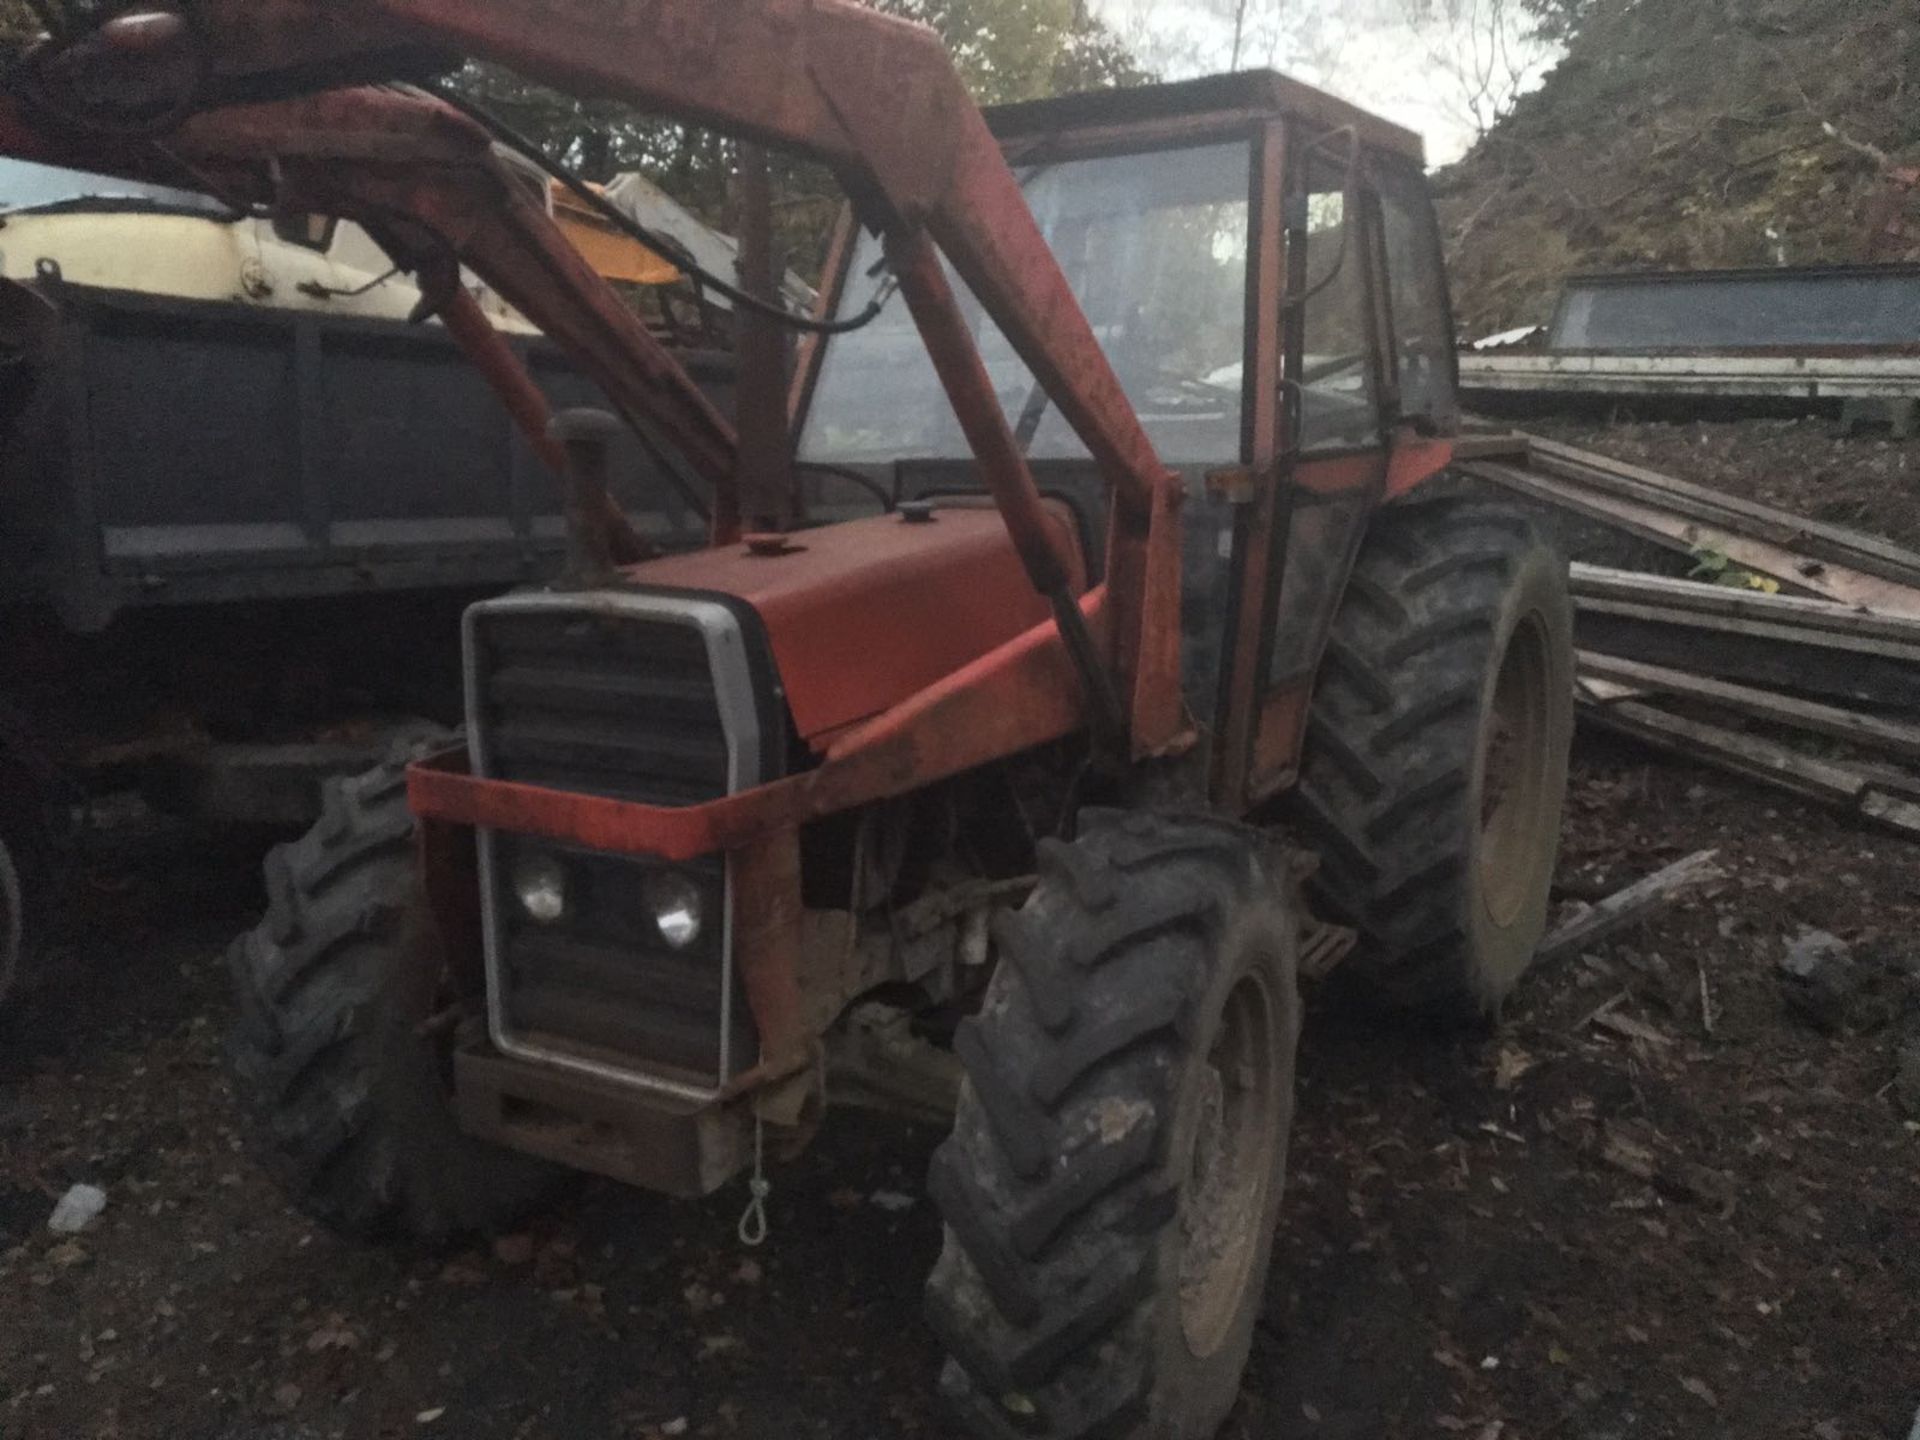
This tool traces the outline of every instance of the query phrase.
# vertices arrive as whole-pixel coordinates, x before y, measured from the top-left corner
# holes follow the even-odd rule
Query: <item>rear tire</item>
[[[1545,931],[1565,795],[1574,716],[1573,618],[1565,561],[1523,514],[1495,503],[1449,498],[1390,507],[1375,517],[1338,616],[1314,697],[1301,783],[1287,802],[1287,816],[1323,856],[1315,897],[1362,936],[1341,974],[1390,1005],[1456,1021],[1493,1014],[1521,980]]]
[[[328,1226],[358,1238],[409,1239],[432,1244],[509,1225],[544,1198],[560,1173],[550,1166],[471,1138],[458,1128],[451,1102],[448,1034],[422,1035],[420,1027],[447,997],[439,939],[416,873],[413,818],[406,803],[404,756],[363,776],[327,784],[323,817],[306,837],[273,851],[265,865],[271,907],[264,921],[233,944],[228,957],[240,1009],[229,1047],[236,1093],[251,1121],[260,1160],[298,1206]]]
[[[1213,822],[1134,815],[1107,819],[1073,846],[1043,845],[1040,882],[1030,901],[996,928],[1001,962],[979,1016],[962,1026],[956,1045],[967,1072],[954,1132],[934,1159],[929,1186],[946,1219],[945,1246],[928,1286],[929,1318],[949,1353],[941,1388],[973,1435],[1071,1440],[1097,1436],[1190,1440],[1211,1436],[1235,1404],[1263,1294],[1284,1178],[1299,1020],[1296,968],[1297,912],[1263,868],[1245,831]]]

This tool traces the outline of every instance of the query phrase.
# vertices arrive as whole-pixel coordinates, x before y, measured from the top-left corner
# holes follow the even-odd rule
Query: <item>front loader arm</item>
[[[276,73],[298,80],[337,67],[350,72],[385,52],[423,45],[493,62],[572,94],[606,97],[809,155],[834,168],[869,223],[890,233],[926,228],[1103,468],[1127,517],[1144,527],[1155,488],[1169,481],[983,119],[934,32],[844,0],[202,0],[192,8],[210,45],[216,79],[271,90]]]

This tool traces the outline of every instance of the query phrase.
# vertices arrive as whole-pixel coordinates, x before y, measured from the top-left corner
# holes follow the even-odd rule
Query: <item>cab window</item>
[[[1317,153],[1313,158],[1308,202],[1307,283],[1303,314],[1303,355],[1299,374],[1302,414],[1301,450],[1308,455],[1373,449],[1381,445],[1380,412],[1373,359],[1374,326],[1368,305],[1368,242],[1358,187],[1349,196],[1346,166]]]
[[[1383,163],[1376,168],[1401,417],[1425,423],[1439,433],[1452,433],[1458,417],[1454,344],[1438,228],[1427,192],[1418,175],[1405,163]]]

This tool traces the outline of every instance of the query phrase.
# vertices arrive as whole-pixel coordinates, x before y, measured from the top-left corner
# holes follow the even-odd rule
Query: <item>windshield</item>
[[[217,201],[195,193],[20,160],[0,159],[0,215],[60,210],[134,210],[192,214],[225,219],[230,212]]]
[[[1030,206],[1131,401],[1164,460],[1174,463],[1223,461],[1239,457],[1247,275],[1250,153],[1247,144],[1233,144],[1042,165],[1018,172]],[[828,345],[800,454],[804,460],[850,464],[970,457],[969,449],[903,302],[895,299],[875,322]],[[1086,458],[1087,451],[978,303],[955,283],[1005,413],[1031,457],[1042,460]],[[843,309],[866,305],[882,246],[869,234],[856,250]]]

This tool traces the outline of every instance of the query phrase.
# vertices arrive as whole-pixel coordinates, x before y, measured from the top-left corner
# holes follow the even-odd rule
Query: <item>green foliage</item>
[[[1782,588],[1779,581],[1735,564],[1727,554],[1715,548],[1703,546],[1694,550],[1692,555],[1696,563],[1688,578],[1709,582],[1719,587],[1754,591],[1771,595],[1778,595]]]
[[[1524,8],[1533,18],[1539,34],[1545,38],[1563,42],[1572,38],[1592,14],[1610,0],[1523,0]]]
[[[927,24],[940,33],[975,97],[983,104],[1009,103],[1072,91],[1138,83],[1148,78],[1114,34],[1092,15],[1086,0],[868,0],[882,11]]]
[[[867,0],[879,10],[933,26],[943,37],[973,95],[983,104],[1003,103],[1080,90],[1137,84],[1150,78],[1110,29],[1092,15],[1087,0]],[[459,81],[466,93],[592,180],[603,181],[622,171],[638,170],[709,222],[730,229],[730,145],[710,132],[645,117],[615,102],[575,99],[526,82],[496,66],[473,65]],[[838,191],[817,167],[785,161],[776,170],[781,240],[803,274],[817,252],[838,202]]]

